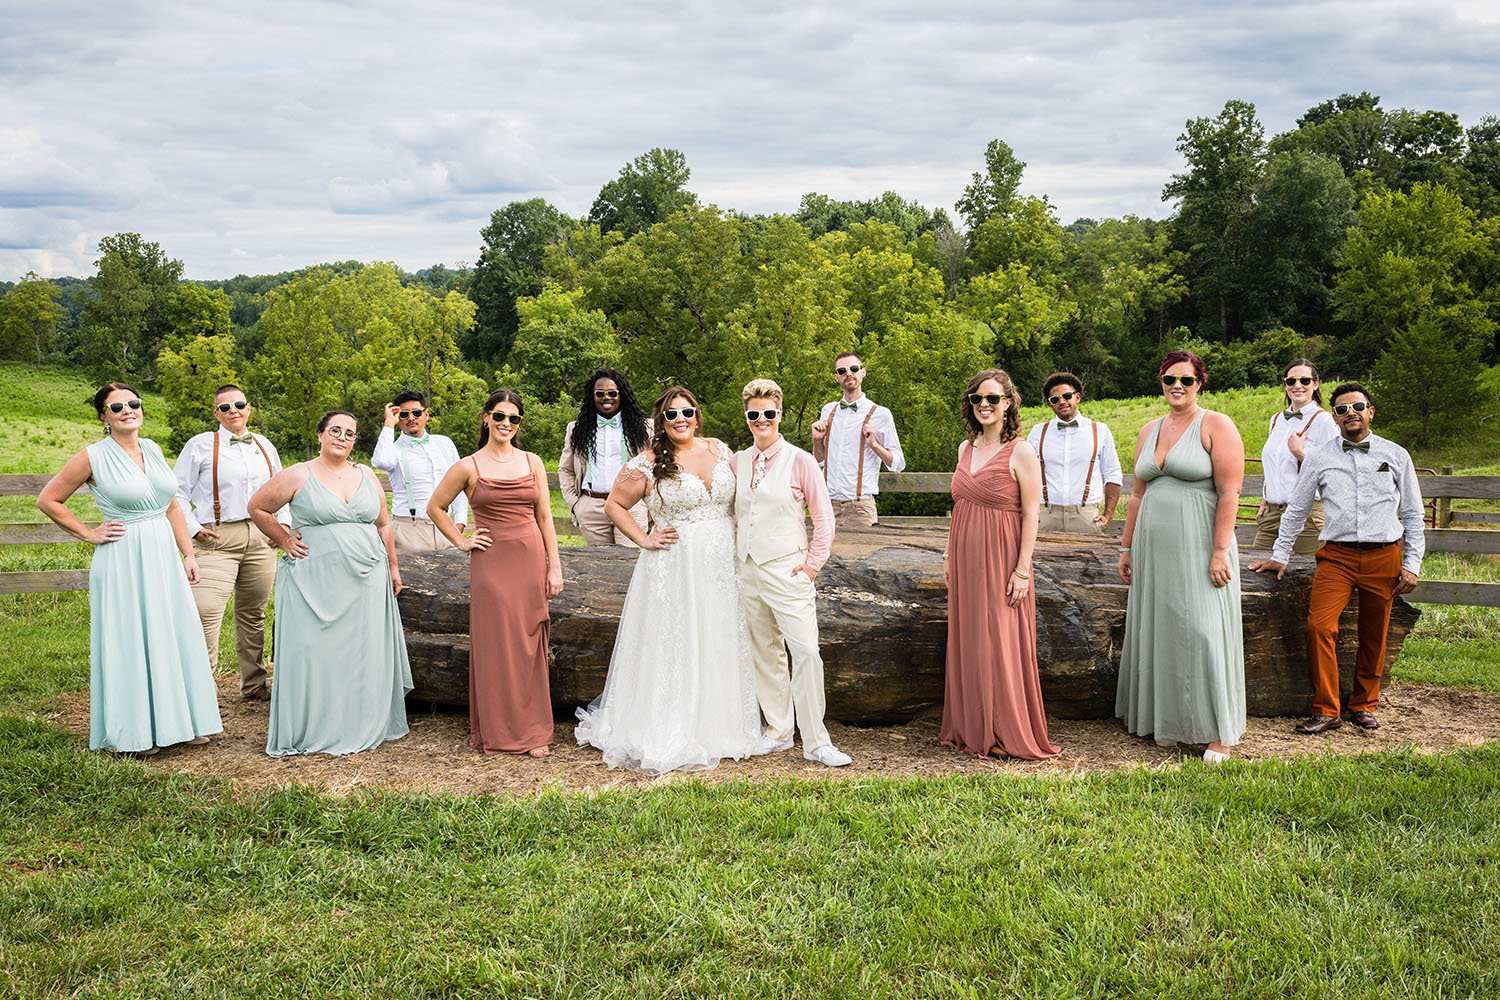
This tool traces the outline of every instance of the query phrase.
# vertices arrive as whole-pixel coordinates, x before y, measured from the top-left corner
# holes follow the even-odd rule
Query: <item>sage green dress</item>
[[[175,476],[155,442],[140,438],[144,470],[109,436],[88,446],[93,498],[105,520],[123,522],[126,531],[118,540],[95,546],[89,573],[90,615],[90,748],[137,752],[222,732],[216,689],[194,600],[166,513],[178,490]]]
[[[382,508],[383,495],[367,475],[347,503],[310,473],[305,484],[287,506],[309,552],[302,559],[279,558],[275,587],[274,670],[267,747],[270,756],[313,753],[344,754],[369,749],[408,733],[404,697],[413,687],[400,616],[390,579],[387,552],[374,523]]]
[[[1155,456],[1161,420],[1151,431],[1135,465],[1134,475],[1148,483],[1139,507],[1131,547],[1131,577],[1115,710],[1132,734],[1192,744],[1219,742],[1227,746],[1239,743],[1247,724],[1238,552],[1231,538],[1229,556],[1232,578],[1222,589],[1214,586],[1208,573],[1218,501],[1211,459],[1201,442],[1201,410],[1157,467]]]

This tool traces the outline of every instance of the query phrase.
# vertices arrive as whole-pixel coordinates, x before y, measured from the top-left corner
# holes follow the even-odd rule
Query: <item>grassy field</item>
[[[1005,776],[703,786],[690,780],[584,796],[545,790],[528,799],[385,794],[333,799],[302,789],[249,794],[225,782],[181,778],[128,759],[91,753],[47,720],[61,695],[87,686],[87,595],[0,596],[0,928],[0,997],[992,997],[1486,997],[1500,995],[1500,746],[1430,756],[1411,753],[1135,769],[1075,778]],[[1500,612],[1429,606],[1396,667],[1399,678],[1500,692]],[[80,427],[12,437],[9,471],[51,469],[89,439],[85,385],[58,387],[0,365],[0,382],[40,419],[65,403],[83,414]],[[4,569],[84,564],[86,546],[15,548]],[[1428,576],[1500,579],[1496,560],[1433,556]],[[1153,400],[1090,405],[1119,429],[1154,412]]]

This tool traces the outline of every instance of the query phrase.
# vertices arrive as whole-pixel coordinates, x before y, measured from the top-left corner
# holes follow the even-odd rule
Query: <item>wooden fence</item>
[[[1430,502],[1432,526],[1425,533],[1428,553],[1500,554],[1500,530],[1453,527],[1462,524],[1500,524],[1500,514],[1453,511],[1450,503],[1456,499],[1500,500],[1500,476],[1459,476],[1449,474],[1420,477],[1424,499]],[[1413,602],[1500,607],[1500,584],[1425,580],[1406,598]],[[0,573],[0,595],[7,594],[82,590],[88,587],[87,569]],[[881,473],[880,482],[881,493],[947,494],[950,489],[951,473]],[[48,521],[44,523],[0,523],[0,546],[69,543],[77,540]],[[46,475],[0,475],[0,496],[37,496],[50,477]],[[946,525],[947,517],[919,517],[885,516],[881,523],[893,525]],[[1258,496],[1262,486],[1262,476],[1246,475],[1242,492],[1247,496]],[[1237,537],[1243,545],[1254,537],[1254,524],[1241,522],[1237,527]],[[576,534],[576,530],[566,516],[553,519],[560,535]],[[558,490],[557,473],[549,473],[549,487]],[[1132,478],[1126,475],[1123,490],[1128,496]],[[1112,528],[1117,534],[1122,528],[1118,518]]]

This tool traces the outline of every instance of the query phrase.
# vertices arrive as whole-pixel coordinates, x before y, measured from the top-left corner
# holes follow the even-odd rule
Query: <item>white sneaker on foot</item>
[[[840,767],[852,763],[852,758],[838,749],[830,743],[810,750],[804,749],[804,759],[822,764],[829,767]]]
[[[769,736],[764,736],[761,743],[754,753],[757,755],[762,755],[786,750],[792,748],[794,744],[792,740],[777,740]]]
[[[1202,758],[1205,764],[1212,765],[1220,764],[1230,759],[1230,754],[1210,749],[1205,749]]]

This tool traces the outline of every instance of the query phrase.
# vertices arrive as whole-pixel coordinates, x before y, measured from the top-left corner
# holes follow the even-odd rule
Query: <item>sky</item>
[[[1060,218],[1170,215],[1160,189],[1183,164],[1175,145],[1187,119],[1214,116],[1230,98],[1255,103],[1268,137],[1289,129],[1307,108],[1345,92],[1379,94],[1384,107],[1455,112],[1466,127],[1500,110],[1500,5],[1486,0],[1222,3],[1114,2],[669,2],[295,2],[0,0],[0,280],[92,274],[100,237],[131,230],[157,243],[195,279],[278,272],[332,260],[390,260],[407,269],[474,262],[489,214],[511,201],[541,196],[573,216],[585,214],[601,186],[637,155],[657,145],[682,150],[693,173],[688,186],[705,202],[749,212],[791,212],[808,191],[856,200],[891,191],[949,213],[992,138],[1004,139],[1028,165],[1021,191],[1050,197]]]

